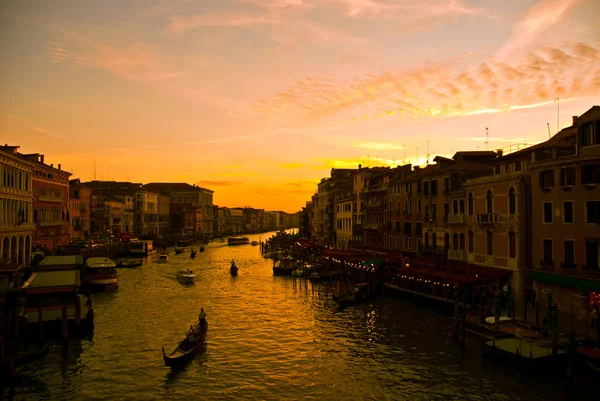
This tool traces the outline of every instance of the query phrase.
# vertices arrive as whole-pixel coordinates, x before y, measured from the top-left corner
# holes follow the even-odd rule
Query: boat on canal
[[[156,249],[153,246],[153,242],[146,240],[138,240],[129,242],[129,251],[130,255],[140,256],[144,257],[148,257],[148,256],[156,253]]]
[[[158,260],[157,258],[157,263],[168,263],[169,258],[168,254],[163,254],[159,255]]]
[[[228,240],[228,245],[239,245],[248,244],[249,242],[249,238],[247,237],[229,237]]]
[[[294,258],[288,255],[282,259],[277,262],[273,269],[273,275],[278,276],[291,276],[293,271],[297,269],[297,264]]]
[[[142,266],[144,260],[140,259],[119,259],[116,263],[116,267],[129,268],[133,268],[137,267]]]
[[[258,246],[259,244],[259,242],[255,240],[251,242],[251,245],[254,246]]]
[[[230,268],[230,274],[233,276],[237,276],[239,268],[238,270],[238,268],[234,261],[232,261]]]
[[[115,262],[108,258],[104,257],[91,257],[86,260],[84,274],[84,286],[91,290],[103,291],[116,289],[118,285],[118,280]]]
[[[186,249],[182,247],[177,247],[177,245],[174,249],[175,254],[180,254],[186,251]]]
[[[195,275],[190,269],[185,269],[187,270],[181,270],[177,271],[177,277],[180,283],[185,284],[192,284],[194,283]]]
[[[169,354],[166,353],[164,347],[162,347],[163,358],[166,366],[181,366],[193,359],[200,351],[206,348],[206,340],[208,325],[204,319],[203,324],[200,322],[196,323],[186,334],[185,338],[180,342],[173,352]]]

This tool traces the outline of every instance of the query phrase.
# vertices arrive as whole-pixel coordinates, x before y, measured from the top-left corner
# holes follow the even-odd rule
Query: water
[[[192,261],[187,253],[172,256],[167,264],[148,263],[139,269],[119,269],[120,288],[116,293],[93,294],[96,327],[93,338],[70,342],[67,350],[55,345],[48,356],[19,370],[16,400],[187,400],[200,398],[210,400],[450,400],[550,400],[561,394],[564,384],[559,380],[524,377],[513,371],[481,359],[479,343],[471,339],[463,355],[449,338],[450,318],[403,300],[383,298],[335,313],[334,304],[325,297],[324,287],[307,285],[290,277],[272,277],[272,260],[261,258],[258,247],[247,245],[229,246],[224,243],[212,243]],[[201,306],[209,316],[208,350],[179,372],[163,365],[161,346],[170,351],[197,317]],[[188,266],[196,272],[196,285],[185,287],[176,280],[175,272]],[[233,258],[240,268],[238,277],[230,277],[229,266]]]

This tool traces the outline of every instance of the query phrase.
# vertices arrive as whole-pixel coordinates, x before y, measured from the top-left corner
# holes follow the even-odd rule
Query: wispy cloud
[[[52,131],[37,127],[33,126],[29,126],[29,128],[35,131],[40,133],[58,138],[63,138],[63,135],[56,133]]]
[[[537,39],[547,30],[563,19],[564,15],[574,6],[582,0],[542,0],[532,7],[527,13],[523,19],[514,26],[512,37],[500,48],[496,57],[503,58],[513,52],[517,52],[522,51],[536,39]]]
[[[480,13],[482,9],[467,6],[462,0],[438,0],[423,2],[417,2],[410,0],[333,0],[333,2],[341,3],[346,7],[348,16],[354,17],[359,16],[379,16],[386,13],[388,18],[392,12],[394,14],[398,12],[414,14],[422,18],[426,16],[440,16],[444,15],[448,16],[457,15],[471,15]]]
[[[289,123],[295,119],[313,120],[336,115],[355,120],[371,117],[380,118],[398,118],[432,116],[456,116],[494,112],[544,105],[557,97],[596,95],[600,89],[600,43],[592,44],[570,44],[560,48],[542,46],[517,58],[501,60],[492,58],[486,62],[458,69],[449,64],[425,69],[421,68],[408,71],[392,71],[361,76],[349,81],[315,78],[308,78],[298,81],[292,87],[258,103],[257,110],[268,115],[285,117]]]

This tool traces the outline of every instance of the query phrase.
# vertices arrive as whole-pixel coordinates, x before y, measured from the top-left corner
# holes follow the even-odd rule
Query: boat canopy
[[[22,287],[22,289],[31,290],[46,289],[64,287],[76,287],[80,285],[80,275],[79,270],[75,269],[73,270],[45,271],[33,273],[27,281]]]

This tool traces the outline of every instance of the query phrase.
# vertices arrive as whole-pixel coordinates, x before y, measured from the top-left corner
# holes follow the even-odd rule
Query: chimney
[[[58,164],[58,169],[61,170],[61,164]]]
[[[53,164],[49,164],[51,165],[49,166],[53,168]]]
[[[497,157],[502,157],[503,155],[503,150],[501,149],[499,149],[495,152],[497,153]]]
[[[572,125],[575,126],[577,124],[578,116],[572,116]]]
[[[362,166],[360,163],[358,166],[359,171],[360,170]]]
[[[43,163],[44,163],[44,155],[40,155],[40,162]]]

